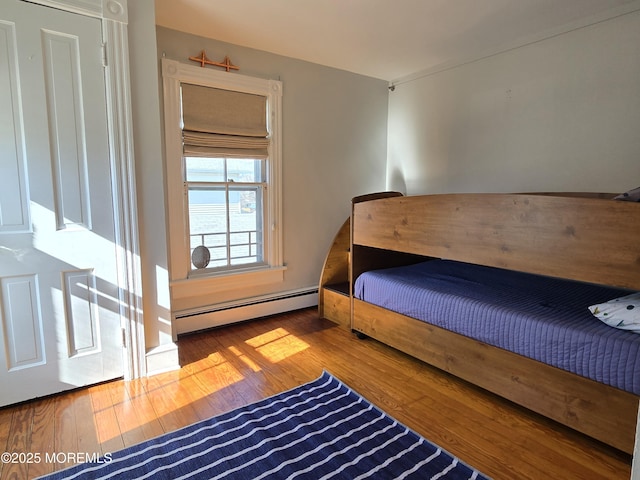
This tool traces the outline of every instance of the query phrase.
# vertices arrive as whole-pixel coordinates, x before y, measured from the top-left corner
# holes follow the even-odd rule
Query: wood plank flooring
[[[129,382],[115,381],[6,408],[0,410],[0,452],[31,455],[32,462],[0,463],[0,479],[29,479],[75,463],[74,455],[105,454],[294,387],[317,378],[326,369],[383,410],[429,439],[495,479],[629,479],[632,458],[624,454],[549,421],[372,340],[361,340],[330,322],[319,318],[315,308],[298,311],[183,337],[178,342],[182,368],[177,371]]]

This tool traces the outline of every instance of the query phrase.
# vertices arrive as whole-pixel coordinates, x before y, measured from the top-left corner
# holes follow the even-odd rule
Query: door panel
[[[31,228],[28,216],[28,208],[24,159],[22,121],[19,97],[19,88],[17,64],[17,50],[15,28],[14,23],[0,21],[0,92],[4,92],[0,96],[0,122],[2,134],[0,134],[0,150],[2,157],[0,181],[0,232],[14,232],[27,231]]]
[[[63,273],[63,297],[65,301],[65,321],[69,338],[69,355],[74,356],[99,352],[100,348],[100,341],[98,323],[98,307],[95,276],[91,270],[78,270]]]
[[[39,311],[37,275],[26,275],[1,279],[3,304],[2,316],[4,320],[6,343],[7,366],[9,371],[14,371],[24,368],[45,364],[43,329],[42,318]]]
[[[82,83],[80,77],[80,60],[79,37],[66,35],[60,32],[42,31],[44,74],[50,134],[52,171],[54,176],[54,200],[57,228],[61,229],[75,225],[91,228],[89,207],[86,138],[84,127],[82,93]]]
[[[123,358],[112,184],[108,138],[101,26],[99,20],[14,0],[4,0],[0,12],[0,241],[0,406],[122,376]]]

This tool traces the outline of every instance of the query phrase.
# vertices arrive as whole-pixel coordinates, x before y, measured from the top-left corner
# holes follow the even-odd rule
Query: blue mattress
[[[358,277],[354,285],[356,298],[429,323],[626,391],[640,395],[640,335],[608,326],[593,316],[587,307],[630,293],[624,290],[444,260],[433,260],[415,265],[367,272]]]

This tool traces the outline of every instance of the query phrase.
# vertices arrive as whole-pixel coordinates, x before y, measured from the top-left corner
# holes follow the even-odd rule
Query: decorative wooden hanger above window
[[[194,56],[189,57],[189,60],[197,62],[201,64],[201,67],[204,67],[206,65],[210,65],[225,68],[228,73],[231,70],[239,70],[239,67],[232,64],[228,56],[226,56],[222,62],[214,62],[209,59],[206,55],[205,50],[202,50],[199,57],[192,57]]]

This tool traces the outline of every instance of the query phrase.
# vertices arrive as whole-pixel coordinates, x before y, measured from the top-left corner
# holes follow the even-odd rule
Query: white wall
[[[621,192],[640,185],[640,14],[636,12],[417,79],[398,84],[389,101],[389,140],[388,187],[411,194],[454,192],[579,191]]]
[[[413,80],[399,83],[389,97],[389,122],[387,188],[411,194],[474,192],[563,191],[621,192],[640,186],[640,13],[636,12]],[[640,426],[638,422],[632,479],[640,479],[640,466],[637,459]]]
[[[243,75],[281,80],[283,84],[282,136],[283,154],[283,191],[284,259],[287,266],[284,283],[230,293],[214,291],[203,297],[173,298],[172,306],[176,312],[228,301],[301,289],[317,287],[324,258],[337,231],[350,213],[350,201],[353,196],[385,189],[387,142],[388,93],[386,82],[314,64],[157,27],[158,53],[168,58],[190,64],[188,56],[196,56],[204,49],[211,60],[222,60],[227,54]]]
[[[155,28],[155,9],[153,0],[130,0],[128,4],[129,22],[128,28],[131,82],[131,102],[134,142],[142,277],[144,324],[147,353],[147,371],[151,373],[177,367],[177,351],[172,339],[171,310],[169,294],[165,200],[163,157],[161,131],[159,89],[158,85]]]

